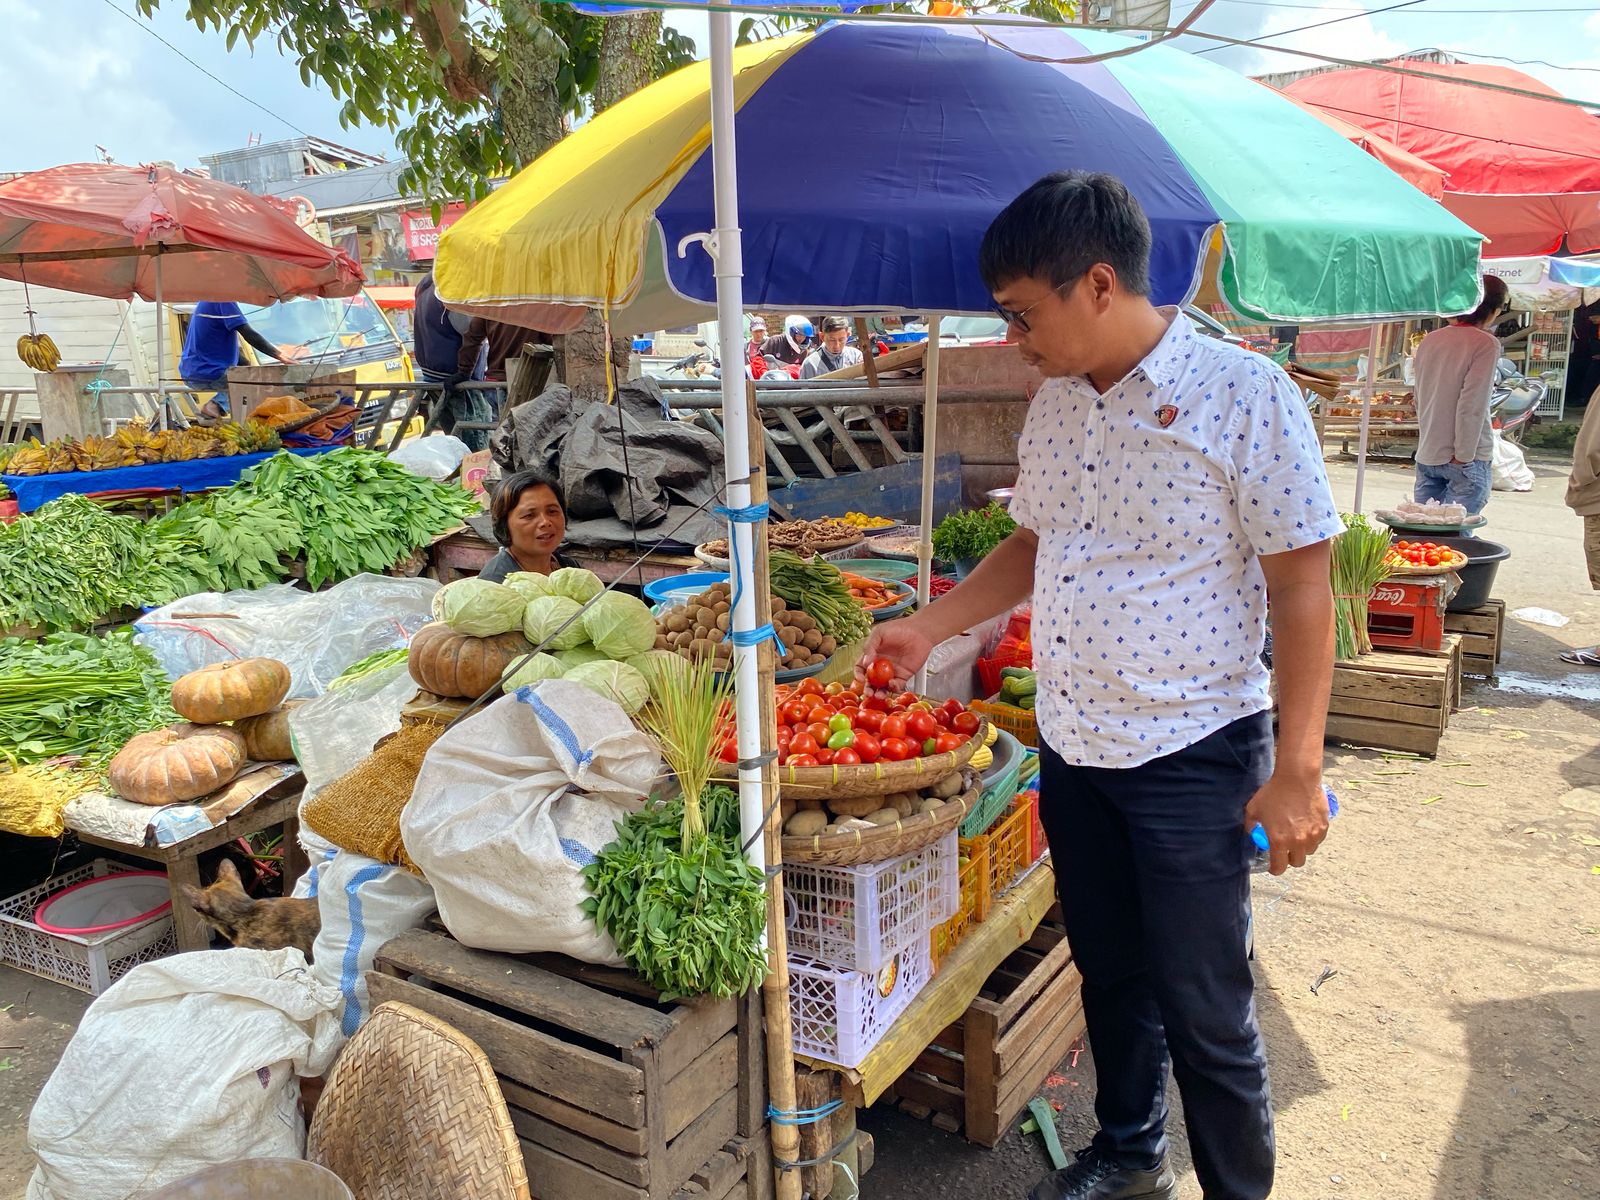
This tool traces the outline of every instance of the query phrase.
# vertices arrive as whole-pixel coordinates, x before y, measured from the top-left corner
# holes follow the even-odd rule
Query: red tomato
[[[820,745],[810,733],[798,733],[793,738],[788,747],[792,755],[815,755]]]
[[[894,707],[902,709],[908,708],[917,702],[918,698],[915,693],[909,692],[905,692],[898,695],[894,701]]]
[[[884,714],[876,710],[864,707],[855,715],[854,724],[859,729],[874,734],[880,731],[885,720]]]
[[[907,736],[918,743],[937,736],[938,726],[931,714],[920,711],[914,711],[906,719]]]
[[[951,722],[951,728],[955,733],[969,735],[976,734],[981,724],[980,719],[976,714],[965,711],[953,715]]]
[[[841,766],[848,765],[859,765],[862,761],[858,751],[850,747],[846,747],[833,752],[833,764]]]
[[[861,680],[857,679],[853,679],[847,686],[847,691],[859,697],[863,694],[864,686]]]
[[[778,748],[776,761],[779,766],[786,765],[788,758],[787,748],[781,746]]]
[[[891,703],[887,698],[877,695],[868,696],[863,700],[862,707],[881,713],[886,713],[890,711]]]
[[[883,718],[878,732],[885,739],[904,739],[908,732],[907,719],[902,715],[897,714]]]
[[[950,728],[952,716],[942,708],[935,711],[932,715],[937,725],[942,728],[946,729]]]
[[[914,756],[911,745],[903,739],[898,737],[885,737],[881,743],[881,756],[884,760],[894,762],[903,761]]]
[[[839,709],[838,716],[845,718],[849,723],[853,727],[859,724],[861,712],[859,708],[853,705],[849,705]]]
[[[948,753],[957,750],[963,743],[963,738],[953,734],[945,733],[939,735],[936,740],[936,753]]]
[[[802,701],[791,701],[783,706],[782,715],[782,720],[790,726],[800,726],[806,723],[809,709]]]
[[[838,696],[843,693],[844,689],[843,684],[836,681],[826,685],[824,689],[824,694],[830,697]]]
[[[815,756],[817,764],[821,766],[833,765],[834,759],[834,751],[827,748],[822,748],[817,752]]]
[[[806,732],[820,745],[825,744],[833,732],[828,723],[827,719],[814,720],[806,726]]]
[[[723,743],[719,756],[722,762],[731,764],[737,762],[738,756],[736,740],[730,737]]]
[[[965,711],[964,705],[958,700],[951,696],[941,707],[942,709],[950,714],[952,718]]]
[[[781,747],[787,747],[791,741],[794,735],[792,730],[787,725],[778,725],[776,732],[776,738],[777,744]]]
[[[803,754],[794,754],[789,756],[785,765],[796,767],[813,767],[819,765],[816,758],[812,754],[807,753]]]
[[[854,750],[862,763],[872,763],[877,761],[881,754],[881,745],[877,737],[868,732],[858,732],[855,737]]]
[[[824,694],[822,686],[814,678],[802,680],[798,686],[798,692],[800,695],[813,697],[820,696]]]
[[[887,688],[892,684],[895,674],[894,665],[889,659],[882,657],[877,657],[866,668],[866,680],[874,688]]]
[[[810,707],[807,718],[808,723],[826,723],[834,714],[834,710],[829,706],[822,704],[817,704]]]

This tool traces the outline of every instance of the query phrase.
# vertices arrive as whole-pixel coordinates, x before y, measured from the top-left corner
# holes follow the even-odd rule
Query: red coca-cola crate
[[[1453,591],[1451,575],[1391,578],[1376,585],[1368,598],[1368,631],[1373,645],[1402,650],[1435,651],[1442,649],[1445,607]]]

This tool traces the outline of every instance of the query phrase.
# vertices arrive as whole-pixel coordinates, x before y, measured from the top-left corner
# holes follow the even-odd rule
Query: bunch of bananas
[[[28,333],[19,337],[16,348],[19,359],[33,371],[47,373],[55,370],[61,362],[61,353],[49,334]]]
[[[92,435],[79,442],[66,438],[42,445],[34,438],[0,452],[0,470],[7,474],[30,475],[75,471],[91,471],[255,453],[278,449],[281,443],[276,431],[258,421],[239,426],[230,422],[211,427],[153,432],[141,427],[125,426],[109,437]]]

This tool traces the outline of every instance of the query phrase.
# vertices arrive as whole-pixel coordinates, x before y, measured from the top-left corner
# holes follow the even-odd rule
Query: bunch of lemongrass
[[[732,709],[734,689],[732,674],[719,674],[710,659],[687,661],[681,669],[665,670],[658,676],[650,701],[638,716],[641,724],[656,739],[667,765],[676,777],[683,798],[682,834],[684,850],[688,850],[706,835],[706,826],[701,806],[701,796],[714,774],[722,745],[734,732]]]
[[[1370,594],[1373,588],[1390,575],[1390,537],[1387,530],[1374,529],[1361,514],[1343,514],[1345,531],[1334,539],[1332,549],[1331,581],[1335,604],[1336,630],[1336,658],[1349,659],[1373,650],[1368,628]]]

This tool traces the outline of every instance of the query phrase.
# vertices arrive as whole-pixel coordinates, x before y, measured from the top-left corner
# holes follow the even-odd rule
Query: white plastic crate
[[[99,858],[90,863],[57,876],[33,888],[0,901],[0,962],[97,996],[136,965],[176,952],[176,940],[170,912],[135,926],[90,937],[51,934],[34,923],[31,916],[46,898],[84,880],[138,870]]]
[[[926,848],[882,862],[856,866],[784,865],[787,937],[789,952],[847,970],[874,972],[914,942],[925,942],[932,929],[955,914],[959,906],[958,846],[955,830]]]
[[[872,974],[849,971],[812,960],[793,958],[789,962],[792,1039],[797,1052],[848,1068],[858,1066],[932,977],[930,939],[926,936],[898,954]]]

